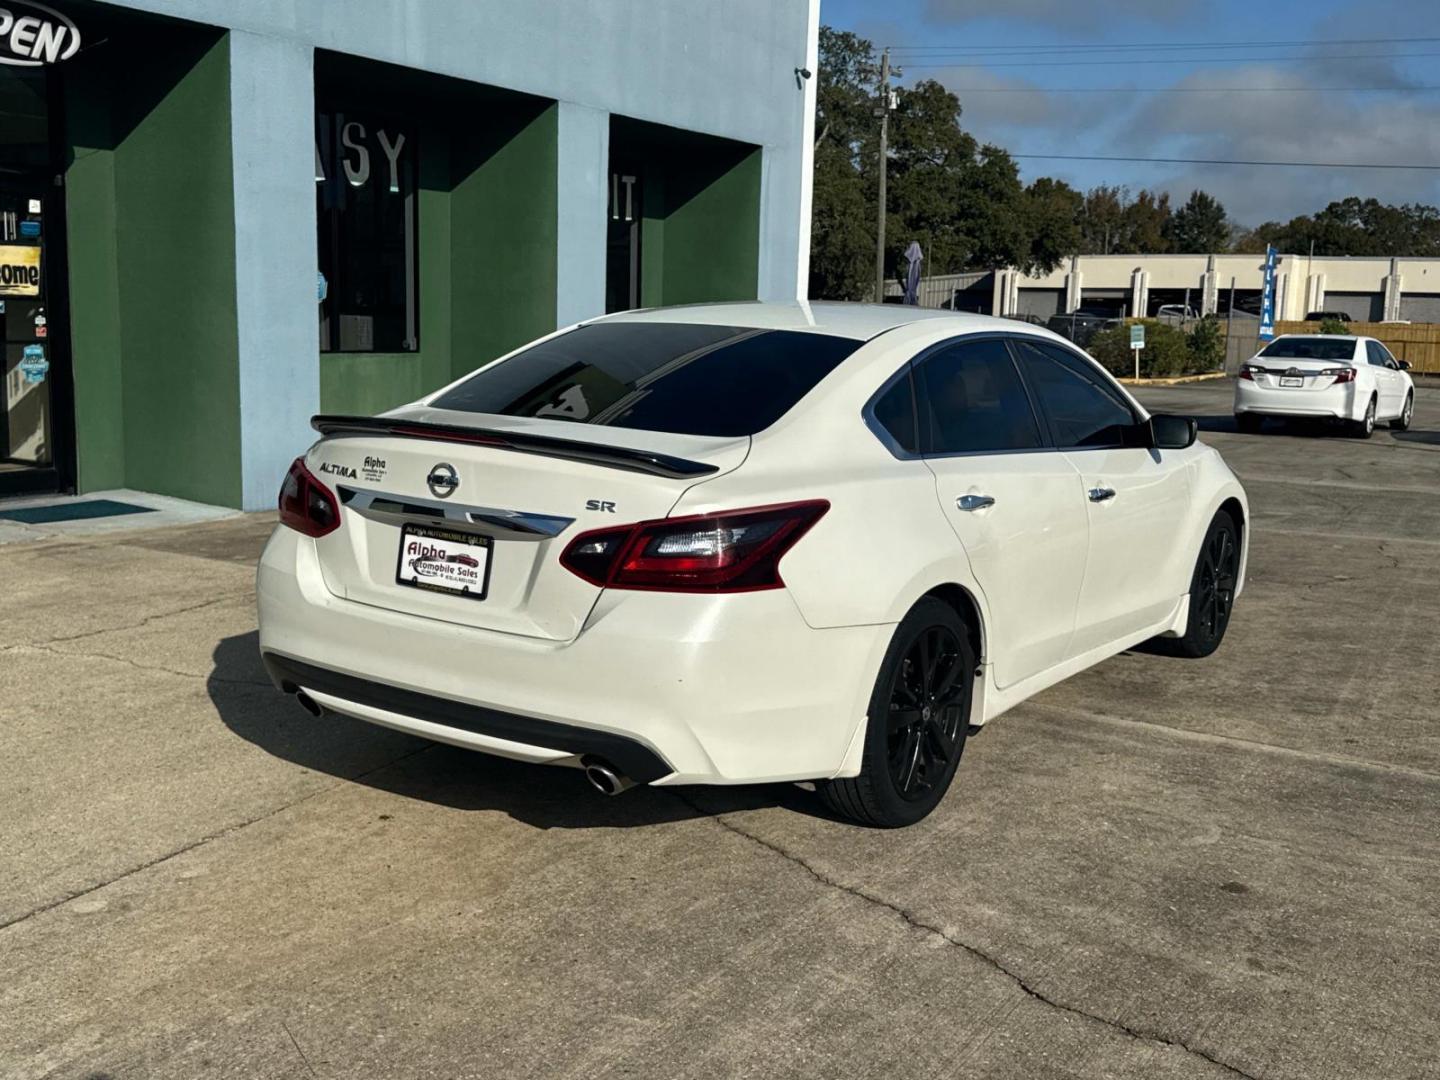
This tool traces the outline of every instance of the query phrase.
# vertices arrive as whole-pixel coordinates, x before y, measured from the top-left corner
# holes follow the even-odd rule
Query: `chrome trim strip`
[[[338,490],[341,503],[367,518],[392,525],[444,523],[502,540],[538,542],[554,538],[575,522],[574,518],[508,509],[462,505],[411,496],[397,496],[339,485]]]

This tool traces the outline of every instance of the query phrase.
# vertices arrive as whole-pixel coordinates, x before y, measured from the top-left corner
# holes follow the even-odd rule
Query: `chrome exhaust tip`
[[[585,757],[581,763],[587,780],[596,791],[605,796],[616,796],[634,786],[635,782],[619,772],[601,758]]]
[[[303,709],[314,717],[319,718],[323,716],[325,712],[324,708],[306,693],[302,690],[297,692],[295,696],[297,702]]]

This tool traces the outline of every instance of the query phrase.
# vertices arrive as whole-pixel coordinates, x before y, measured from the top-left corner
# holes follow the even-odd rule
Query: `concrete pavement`
[[[1250,583],[1221,652],[1203,663],[1128,653],[1059,686],[1001,719],[970,743],[952,794],[930,822],[893,834],[828,819],[798,788],[637,790],[615,800],[594,797],[577,774],[503,763],[345,720],[314,721],[269,689],[255,653],[252,564],[270,524],[263,516],[158,530],[10,545],[0,549],[0,723],[9,736],[0,811],[0,1078],[736,1076],[1386,1078],[1440,1076],[1432,1046],[1440,1021],[1440,651],[1435,632],[1440,600],[1440,391],[1422,390],[1414,431],[1361,442],[1330,436],[1234,433],[1225,383],[1145,390],[1152,406],[1195,414],[1247,484],[1255,514]]]

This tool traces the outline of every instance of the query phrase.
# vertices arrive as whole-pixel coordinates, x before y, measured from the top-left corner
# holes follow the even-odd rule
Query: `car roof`
[[[1026,325],[1013,319],[897,304],[875,304],[819,301],[778,302],[750,302],[716,303],[636,310],[606,316],[605,321],[715,324],[760,329],[779,329],[812,332],[866,341],[896,327],[923,322],[946,322],[956,334],[1015,330]]]

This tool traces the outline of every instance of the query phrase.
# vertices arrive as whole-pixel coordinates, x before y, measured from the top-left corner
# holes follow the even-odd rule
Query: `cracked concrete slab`
[[[1250,583],[1222,652],[1199,664],[1132,652],[1070,680],[1002,718],[969,744],[955,791],[931,821],[899,833],[872,832],[824,817],[812,796],[795,788],[644,790],[600,800],[572,773],[499,762],[345,720],[312,721],[269,689],[255,653],[251,567],[270,523],[263,515],[173,529],[5,546],[0,571],[16,585],[0,597],[0,718],[10,739],[0,810],[0,1076],[21,1078],[754,1076],[1407,1078],[1440,1076],[1430,1048],[1440,1024],[1440,737],[1433,488],[1440,488],[1440,391],[1422,390],[1415,431],[1368,441],[1234,432],[1224,384],[1143,391],[1157,406],[1195,414],[1250,487],[1256,516]]]

